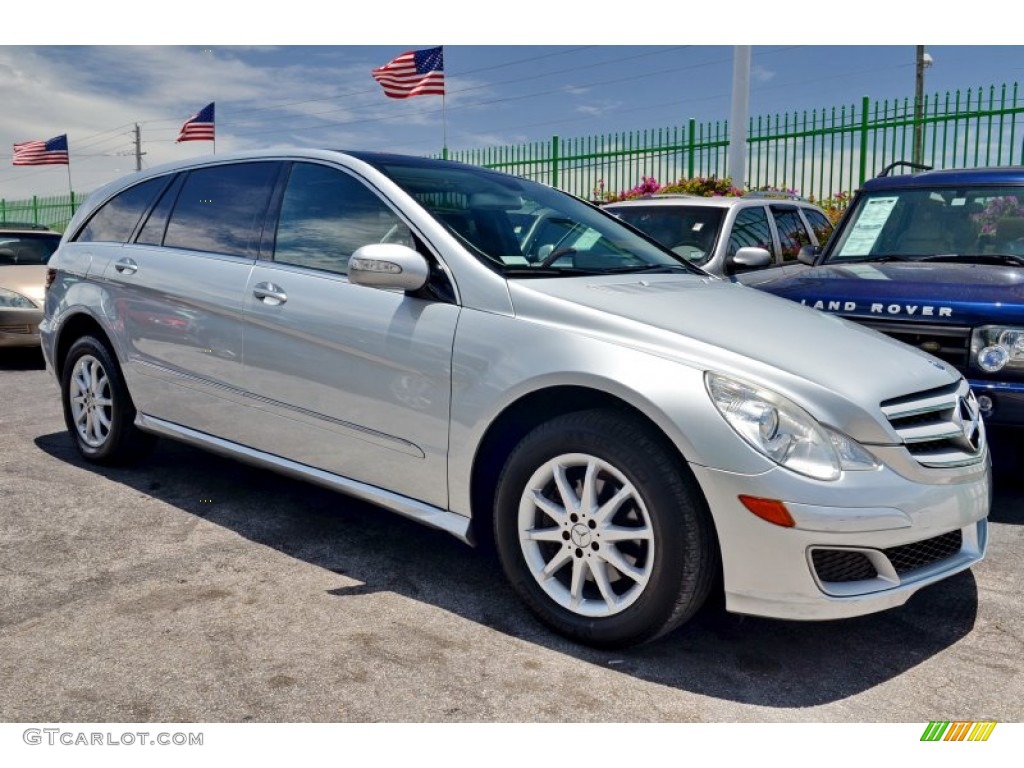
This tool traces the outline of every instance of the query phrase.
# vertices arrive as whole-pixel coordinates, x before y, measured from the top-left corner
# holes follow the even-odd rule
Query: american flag
[[[13,165],[35,165],[58,164],[69,165],[69,159],[67,139],[66,134],[43,141],[28,141],[14,144]]]
[[[190,141],[215,140],[215,112],[214,103],[210,103],[183,124],[176,142]]]
[[[422,95],[444,95],[443,46],[435,48],[406,52],[383,66],[373,70],[371,74],[384,89],[385,95],[392,98],[405,98]]]

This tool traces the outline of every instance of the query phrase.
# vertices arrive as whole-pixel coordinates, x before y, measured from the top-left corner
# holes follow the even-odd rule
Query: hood
[[[43,306],[45,298],[45,284],[47,265],[1,265],[0,270],[0,287],[13,291],[34,301],[39,307]]]
[[[982,264],[916,263],[862,263],[846,265],[829,264],[792,273],[755,285],[758,289],[825,311],[837,312],[847,316],[971,325],[998,322],[1024,323],[1024,268]]]
[[[961,378],[955,369],[925,353],[850,322],[788,302],[744,285],[707,277],[669,275],[633,276],[516,280],[508,283],[516,314],[522,318],[548,323],[673,359],[702,370],[716,370],[747,378],[805,402],[820,403],[830,401],[842,410],[835,397],[858,405],[876,420],[880,401],[947,385]]]

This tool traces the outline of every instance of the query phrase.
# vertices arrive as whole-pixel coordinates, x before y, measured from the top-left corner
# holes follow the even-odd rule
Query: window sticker
[[[593,247],[601,237],[601,233],[592,229],[587,229],[589,230],[579,237],[574,245],[579,250],[587,250]]]
[[[854,223],[840,254],[841,257],[852,256],[865,256],[870,254],[880,234],[883,227],[890,217],[899,198],[894,197],[880,197],[869,199],[861,209],[860,214]]]

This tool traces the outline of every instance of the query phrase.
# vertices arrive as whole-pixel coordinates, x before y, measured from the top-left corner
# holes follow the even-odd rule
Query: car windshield
[[[682,259],[626,227],[614,217],[585,202],[540,183],[471,166],[447,162],[360,154],[361,159],[367,160],[397,183],[474,252],[483,262],[511,277],[548,276],[626,272],[678,271],[697,272]]]
[[[642,231],[692,263],[700,265],[707,262],[713,253],[724,222],[726,210],[717,206],[674,205],[633,205],[617,207],[613,206],[606,209],[624,221]]]
[[[957,187],[877,191],[861,194],[829,256],[829,262],[888,260],[955,260],[1009,263],[1024,262],[1024,187]]]
[[[60,235],[52,232],[28,233],[14,233],[0,232],[0,265],[45,265],[55,250],[60,241]]]

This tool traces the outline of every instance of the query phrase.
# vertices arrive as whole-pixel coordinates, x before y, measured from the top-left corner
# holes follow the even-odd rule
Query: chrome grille
[[[946,387],[881,402],[881,410],[911,455],[924,466],[933,467],[965,466],[980,461],[985,442],[984,429],[977,402],[966,381],[962,379],[957,383]]]
[[[966,371],[969,362],[971,333],[970,327],[934,325],[866,319],[861,317],[848,316],[847,318],[902,342],[923,350],[949,363],[962,372]]]
[[[36,332],[36,327],[29,324],[12,324],[8,325],[0,325],[0,332],[7,333],[28,335]]]

